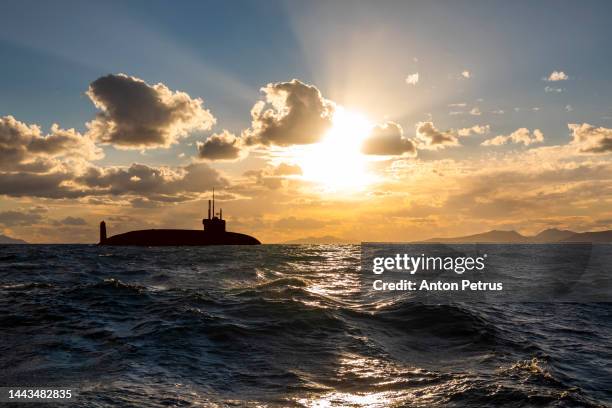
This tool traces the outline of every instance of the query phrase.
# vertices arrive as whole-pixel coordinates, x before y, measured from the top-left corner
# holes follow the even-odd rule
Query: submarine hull
[[[112,236],[102,240],[98,245],[127,246],[198,246],[221,245],[260,245],[260,241],[253,237],[245,234],[230,232],[214,232],[198,230],[156,229],[138,230]]]

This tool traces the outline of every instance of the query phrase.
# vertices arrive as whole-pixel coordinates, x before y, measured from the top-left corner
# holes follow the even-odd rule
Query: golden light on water
[[[332,191],[353,191],[361,189],[374,181],[374,176],[368,172],[368,158],[360,152],[363,141],[368,137],[373,125],[364,115],[338,107],[333,118],[333,125],[321,142],[311,145],[293,147],[290,153],[294,160],[303,170],[303,179],[317,183]]]

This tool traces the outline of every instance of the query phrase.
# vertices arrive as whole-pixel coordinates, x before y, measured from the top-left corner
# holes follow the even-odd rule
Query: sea
[[[263,245],[259,246],[138,248],[85,245],[0,245],[0,387],[52,387],[72,389],[76,396],[70,401],[54,401],[51,406],[108,407],[112,406],[139,407],[197,406],[210,407],[488,407],[496,406],[587,407],[612,406],[612,302],[481,302],[426,304],[403,293],[381,296],[364,288],[360,245]],[[612,245],[600,251],[609,255],[600,273],[611,274]]]

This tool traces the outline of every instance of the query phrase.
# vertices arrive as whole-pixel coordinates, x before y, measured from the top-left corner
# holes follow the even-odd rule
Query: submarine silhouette
[[[213,191],[213,199],[208,201],[208,217],[202,220],[204,230],[161,229],[153,229],[132,231],[107,237],[106,224],[104,220],[100,224],[100,240],[99,245],[128,246],[196,246],[219,245],[257,245],[261,244],[259,240],[249,235],[233,232],[226,231],[226,222],[222,217],[222,209],[215,215],[214,190]]]

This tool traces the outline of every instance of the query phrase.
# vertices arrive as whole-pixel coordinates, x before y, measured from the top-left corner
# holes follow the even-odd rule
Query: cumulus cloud
[[[410,85],[416,85],[419,81],[419,74],[417,71],[416,73],[410,74],[406,77],[405,82]]]
[[[458,146],[459,144],[457,137],[451,132],[438,130],[431,121],[426,122],[419,122],[416,126],[416,134],[417,138],[421,143],[420,147],[431,150],[435,150],[453,146]]]
[[[571,143],[578,148],[579,152],[586,153],[602,154],[612,152],[612,128],[596,127],[586,123],[581,124],[567,124],[572,134],[573,139]]]
[[[471,77],[472,76],[470,71],[466,70],[465,70],[461,72],[461,76],[466,79],[470,79]]]
[[[411,140],[403,137],[403,130],[399,124],[392,122],[387,122],[383,124],[375,126],[368,137],[364,142],[362,146],[361,151],[365,154],[371,155],[392,156],[407,154],[414,156],[417,152],[415,143]]]
[[[532,133],[528,128],[520,128],[508,135],[499,135],[493,138],[484,141],[481,145],[486,146],[497,146],[505,144],[510,142],[520,144],[527,146],[535,143],[539,143],[544,141],[544,135],[539,129],[535,129]]]
[[[56,199],[72,199],[86,197],[122,196],[143,197],[153,201],[168,202],[184,201],[197,198],[199,194],[214,188],[224,188],[229,185],[228,181],[217,172],[205,163],[196,163],[183,167],[174,168],[168,167],[155,167],[135,163],[128,167],[99,167],[91,166],[79,172],[54,172],[48,173],[8,172],[0,173],[0,195],[4,195],[16,197],[36,197]]]
[[[321,139],[327,130],[331,127],[335,104],[323,98],[319,90],[314,86],[306,84],[296,79],[287,82],[271,83],[261,89],[265,96],[265,101],[258,101],[251,110],[252,122],[251,127],[243,132],[243,136],[248,144],[255,144],[285,146],[316,143]]]
[[[0,117],[0,170],[9,171],[17,171],[22,170],[43,172],[48,170],[53,164],[49,159],[58,157],[91,160],[103,158],[103,153],[88,136],[83,136],[73,129],[62,129],[56,124],[52,125],[49,133],[43,134],[39,126],[32,124],[27,124],[19,121],[12,116]]]
[[[457,131],[457,133],[459,136],[482,135],[483,135],[490,132],[490,125],[486,124],[488,125],[475,125],[471,127],[466,128],[462,128]]]
[[[196,163],[181,168],[159,167],[153,167],[143,164],[134,163],[128,168],[119,167],[101,168],[92,167],[75,181],[84,185],[100,194],[125,195],[132,194],[146,197],[151,200],[168,202],[177,201],[183,201],[189,198],[185,193],[200,193],[205,192],[213,188],[222,188],[228,185],[227,180],[205,163]]]
[[[185,92],[173,91],[161,83],[150,85],[141,79],[123,74],[111,74],[99,78],[90,84],[87,94],[96,107],[101,111],[96,118],[87,124],[91,137],[100,142],[125,149],[139,149],[168,147],[192,131],[209,130],[216,120],[210,112],[204,108],[202,98],[192,98]]]
[[[211,161],[218,160],[235,160],[241,158],[245,150],[242,145],[242,141],[233,134],[226,130],[224,130],[220,133],[214,134],[203,142],[198,142],[197,146],[200,158],[206,159]]]
[[[569,77],[565,72],[561,71],[556,71],[551,72],[547,78],[545,78],[545,80],[551,82],[564,81],[569,79]]]
[[[16,197],[22,197],[26,196],[58,199],[65,198],[79,198],[88,194],[81,189],[71,187],[69,184],[73,177],[71,174],[63,172],[48,173],[12,172],[0,173],[0,195],[6,195]]]

